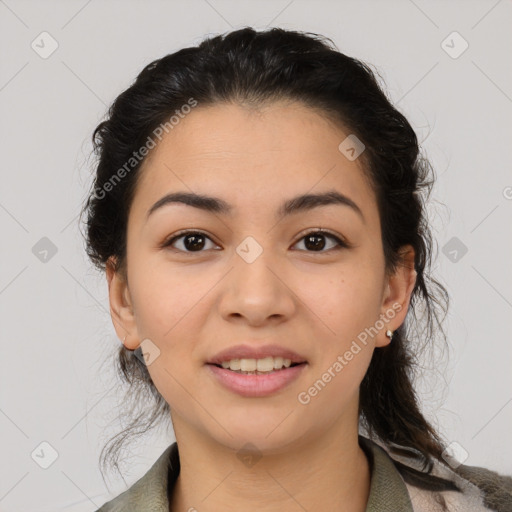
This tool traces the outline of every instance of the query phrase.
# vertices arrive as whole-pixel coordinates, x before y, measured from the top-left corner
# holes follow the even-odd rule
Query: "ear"
[[[414,288],[416,281],[417,273],[414,268],[415,253],[414,248],[410,245],[406,245],[401,248],[400,253],[402,257],[402,262],[398,266],[395,272],[386,278],[385,287],[381,309],[381,317],[385,322],[385,326],[379,333],[377,337],[375,347],[381,347],[388,345],[391,341],[386,334],[387,329],[392,331],[396,330],[404,322],[410,302],[411,294]]]
[[[110,314],[118,337],[123,343],[128,350],[135,350],[139,345],[139,338],[127,281],[125,277],[119,272],[115,272],[113,260],[109,258],[106,267],[106,273],[109,291]]]

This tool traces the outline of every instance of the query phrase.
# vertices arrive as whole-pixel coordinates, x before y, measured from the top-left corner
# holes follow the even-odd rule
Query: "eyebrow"
[[[303,194],[285,201],[280,207],[276,213],[276,217],[282,217],[311,210],[318,207],[330,205],[341,205],[349,207],[359,215],[364,223],[365,221],[364,215],[358,205],[351,199],[345,195],[335,190],[330,190],[323,193],[313,194]],[[164,196],[155,203],[147,212],[147,219],[157,210],[169,204],[184,204],[205,211],[213,213],[227,215],[232,214],[233,208],[230,204],[220,198],[188,192],[174,192]]]

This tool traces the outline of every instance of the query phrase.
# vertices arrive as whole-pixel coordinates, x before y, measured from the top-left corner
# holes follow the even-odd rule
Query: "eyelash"
[[[332,239],[336,242],[337,246],[326,251],[303,251],[314,254],[325,254],[330,252],[333,250],[339,250],[345,248],[347,249],[353,246],[345,240],[324,229],[315,229],[304,234],[295,244],[301,241],[309,235],[314,234],[320,234]],[[189,230],[185,230],[175,234],[161,244],[161,248],[166,248],[172,245],[176,241],[181,238],[183,238],[187,235],[201,235],[215,243],[207,234],[201,231]],[[194,251],[182,251],[182,250],[173,248],[174,250],[182,253],[191,254],[205,252],[204,250]]]

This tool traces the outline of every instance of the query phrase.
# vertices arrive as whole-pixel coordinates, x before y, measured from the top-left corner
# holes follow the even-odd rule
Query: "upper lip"
[[[256,347],[245,344],[242,344],[230,347],[218,353],[207,361],[207,364],[220,364],[225,361],[229,361],[233,359],[261,359],[267,357],[282,357],[285,359],[290,359],[292,363],[300,363],[307,362],[304,357],[291,350],[281,346],[272,344],[271,345],[259,346]]]

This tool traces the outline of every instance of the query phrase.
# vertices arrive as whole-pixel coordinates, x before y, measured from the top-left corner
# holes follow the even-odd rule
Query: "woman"
[[[412,343],[419,307],[425,311],[426,325],[421,342],[432,343],[447,290],[428,276],[432,244],[424,206],[433,182],[427,180],[431,165],[420,156],[416,135],[407,120],[390,104],[368,66],[339,52],[327,38],[275,28],[261,33],[247,28],[209,39],[150,63],[118,98],[92,137],[99,155],[96,178],[84,211],[87,215],[87,251],[93,262],[107,274],[112,320],[120,340],[119,365],[132,394],[149,391],[154,404],[148,424],[170,417],[176,438],[145,475],[128,490],[101,507],[100,511],[341,510],[347,511],[512,510],[510,478],[485,469],[459,465],[421,411],[410,379],[416,350]],[[138,417],[123,435],[125,439],[140,426]]]

